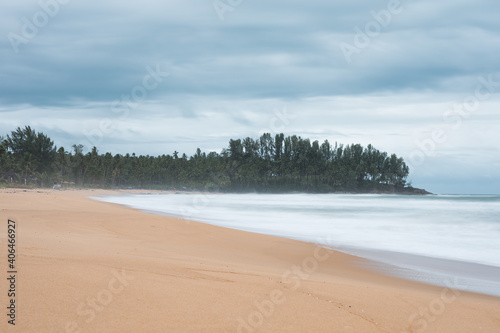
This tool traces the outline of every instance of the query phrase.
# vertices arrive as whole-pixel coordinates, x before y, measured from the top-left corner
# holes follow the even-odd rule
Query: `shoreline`
[[[317,244],[323,247],[369,260],[368,267],[382,274],[445,288],[452,280],[457,289],[496,297],[500,297],[500,283],[497,278],[500,274],[500,267],[485,263],[464,260],[460,258],[455,259],[430,255],[407,252],[402,252],[395,250],[380,249],[350,245],[334,245],[327,239],[319,239],[314,240],[309,237],[300,237],[296,234],[285,233],[276,231],[272,232],[245,227],[238,227],[237,223],[230,225],[223,223],[218,223],[213,215],[209,220],[201,215],[192,215],[187,212],[183,214],[180,209],[178,213],[168,212],[149,207],[145,209],[144,204],[136,204],[135,200],[131,202],[116,200],[107,201],[108,195],[91,198],[100,201],[121,205],[147,213],[170,217],[191,219],[195,221],[212,225],[259,234],[269,235],[294,240],[303,241],[313,244]],[[164,194],[184,194],[193,196],[192,206],[196,206],[194,199],[199,199],[201,207],[203,198],[198,198],[196,194],[187,192],[179,193],[170,192]]]
[[[500,306],[499,298],[432,286],[382,275],[359,266],[366,264],[366,260],[331,250],[321,249],[310,243],[251,233],[196,222],[149,214],[125,207],[92,200],[89,196],[123,193],[123,191],[89,190],[71,191],[2,189],[0,193],[0,215],[2,219],[14,218],[19,220],[19,264],[23,279],[18,293],[23,305],[17,328],[27,332],[107,331],[111,332],[156,331],[191,332],[277,332],[302,331],[335,332],[416,332],[425,325],[425,332],[450,332],[495,331],[500,329],[497,317]],[[2,244],[6,239],[4,231],[1,236]],[[117,288],[121,277],[123,288]],[[423,308],[429,315],[419,314]],[[88,304],[89,299],[97,303]],[[3,305],[6,297],[2,294]]]
[[[446,287],[451,284],[458,290],[471,292],[500,298],[500,283],[497,278],[500,274],[500,267],[480,263],[399,252],[393,251],[332,245],[323,243],[318,243],[274,234],[273,236],[293,240],[304,241],[311,244],[323,247],[367,260],[365,267],[382,274],[439,287]],[[145,213],[183,219],[182,215],[171,214],[151,209],[132,208]],[[254,231],[221,226],[220,227],[263,235],[267,234]],[[121,205],[125,207],[130,207],[125,204],[110,202],[98,199],[107,196],[91,197],[91,198],[100,201]],[[218,225],[201,220],[193,219],[195,221],[212,225]],[[168,194],[178,194],[176,193],[164,193]]]
[[[480,263],[457,260],[390,251],[371,249],[352,248],[342,247],[341,248],[331,248],[338,251],[367,259],[366,266],[375,271],[387,275],[439,287],[446,287],[452,284],[455,289],[500,298],[500,281],[497,280],[500,275],[500,267]]]

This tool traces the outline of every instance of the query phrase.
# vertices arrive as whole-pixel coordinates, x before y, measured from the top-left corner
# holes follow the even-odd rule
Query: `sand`
[[[0,245],[1,266],[0,303],[4,313],[0,325],[0,332],[362,332],[500,332],[500,299],[492,297],[431,286],[386,276],[368,270],[363,259],[321,248],[309,243],[227,229],[200,223],[145,213],[124,207],[92,200],[87,197],[118,192],[99,190],[39,190],[1,189],[0,194]],[[8,325],[9,288],[7,260],[7,222],[9,218],[16,221],[17,258],[16,291],[16,326]],[[450,280],[450,287],[458,282]]]

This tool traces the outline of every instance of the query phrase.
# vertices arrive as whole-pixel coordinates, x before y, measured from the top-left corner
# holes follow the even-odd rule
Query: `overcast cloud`
[[[500,2],[492,0],[436,1],[419,0],[364,1],[222,0],[206,0],[184,1],[137,1],[23,0],[0,5],[0,55],[0,135],[5,135],[18,126],[29,125],[45,133],[68,150],[74,142],[83,144],[87,151],[95,144],[100,152],[148,154],[171,154],[176,150],[191,156],[199,146],[204,152],[226,148],[229,138],[256,137],[265,132],[283,132],[330,142],[372,144],[379,149],[403,156],[410,165],[412,185],[440,193],[499,193],[500,183],[500,112]]]

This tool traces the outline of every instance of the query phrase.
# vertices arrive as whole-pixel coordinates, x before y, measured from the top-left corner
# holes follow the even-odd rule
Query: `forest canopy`
[[[97,147],[92,147],[86,155],[82,144],[74,144],[69,151],[62,147],[57,148],[49,137],[27,126],[13,131],[4,138],[0,137],[0,182],[51,187],[55,184],[71,184],[82,187],[120,188],[180,189],[227,192],[254,191],[261,192],[371,192],[404,191],[409,170],[403,159],[395,155],[380,151],[372,146],[332,144],[327,140],[321,143],[296,136],[264,134],[259,138],[230,139],[228,147],[219,152],[204,153],[198,148],[195,154],[189,157],[176,151],[171,155],[151,156],[147,155],[99,153]]]

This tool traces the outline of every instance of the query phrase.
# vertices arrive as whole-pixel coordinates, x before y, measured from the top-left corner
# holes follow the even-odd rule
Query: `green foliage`
[[[27,126],[24,129],[18,128],[14,131],[3,141],[8,151],[12,153],[14,159],[22,164],[25,168],[26,173],[35,172],[45,172],[50,170],[55,156],[55,151],[54,142],[50,140],[50,138],[44,134],[35,132],[31,127]]]
[[[27,180],[42,186],[50,186],[54,183],[73,183],[78,186],[95,187],[116,187],[193,189],[212,191],[228,191],[288,192],[294,191],[326,193],[336,191],[367,192],[401,188],[405,186],[409,170],[402,158],[382,152],[369,145],[365,148],[358,144],[346,145],[332,144],[327,140],[321,143],[294,135],[286,137],[282,133],[273,137],[267,133],[256,139],[249,138],[230,140],[228,148],[219,153],[211,152],[207,154],[198,149],[192,157],[181,155],[176,150],[173,155],[149,156],[124,155],[100,154],[95,146],[85,155],[83,145],[73,145],[70,153],[62,147],[56,150],[51,140],[42,133],[36,133],[29,126],[12,132],[0,147],[0,177],[7,172],[22,173],[24,177],[18,177],[18,181]]]

